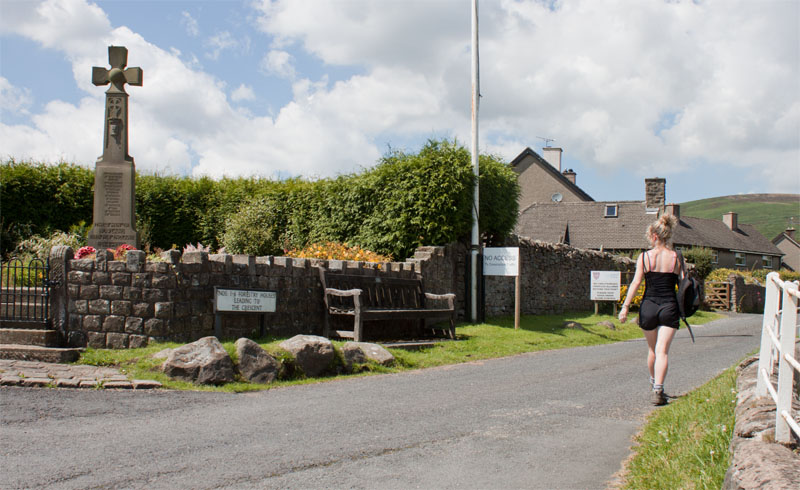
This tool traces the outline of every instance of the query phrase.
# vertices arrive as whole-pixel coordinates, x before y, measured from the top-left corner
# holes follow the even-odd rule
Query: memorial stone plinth
[[[104,147],[102,156],[96,161],[93,219],[93,226],[88,237],[88,244],[98,249],[115,248],[124,243],[138,247],[138,238],[135,226],[135,167],[133,158],[128,154],[128,96],[123,85],[141,86],[143,73],[141,68],[127,68],[127,51],[126,47],[110,46],[108,49],[111,68],[93,67],[92,82],[97,86],[110,84],[106,97],[104,127]]]

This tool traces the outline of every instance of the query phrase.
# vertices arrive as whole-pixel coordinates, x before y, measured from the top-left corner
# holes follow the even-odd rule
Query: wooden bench
[[[323,288],[325,308],[324,335],[329,338],[331,333],[339,337],[352,338],[356,341],[361,341],[364,337],[364,322],[379,320],[418,320],[421,326],[425,327],[425,320],[450,321],[447,327],[427,327],[435,330],[439,329],[444,330],[451,339],[455,339],[455,294],[438,294],[424,293],[421,278],[400,278],[354,275],[330,271],[320,266],[320,277]],[[353,317],[353,331],[343,330],[330,331],[331,316],[346,316]],[[439,306],[430,306],[429,302],[439,303]]]

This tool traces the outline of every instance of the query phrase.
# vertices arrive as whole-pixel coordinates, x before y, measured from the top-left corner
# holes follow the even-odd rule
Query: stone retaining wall
[[[162,254],[163,261],[147,261],[143,251],[130,251],[124,261],[115,261],[109,251],[98,252],[96,259],[74,260],[72,250],[61,246],[51,254],[51,263],[62,272],[63,282],[54,291],[54,303],[64,304],[66,312],[57,323],[71,346],[90,346],[100,348],[132,348],[146,345],[150,339],[188,342],[215,334],[215,317],[213,309],[214,287],[273,290],[278,292],[277,312],[264,314],[263,333],[279,336],[322,333],[324,307],[319,272],[319,266],[354,274],[384,275],[396,277],[422,277],[426,292],[457,294],[457,313],[463,319],[467,295],[466,270],[469,260],[468,249],[459,243],[443,247],[423,247],[407,262],[377,263],[221,254],[169,251]],[[634,261],[600,252],[575,249],[567,246],[520,240],[522,268],[522,313],[527,314],[547,314],[590,309],[594,306],[589,299],[590,270],[633,271]],[[491,316],[514,314],[514,279],[506,277],[485,277],[486,315]],[[221,315],[221,338],[252,337],[261,333],[260,314],[226,313]],[[408,322],[377,325],[369,331],[374,334],[414,326]]]
[[[758,357],[754,356],[744,361],[737,368],[737,402],[734,431],[730,446],[731,454],[731,463],[722,486],[723,490],[762,489],[783,489],[796,488],[800,479],[800,448],[796,440],[793,448],[774,442],[776,406],[771,396],[761,397],[756,396]],[[800,397],[798,393],[800,379],[795,379],[795,394],[793,402],[794,410],[800,410]],[[796,355],[800,355],[800,348],[796,348]]]
[[[105,348],[132,348],[146,345],[150,339],[186,342],[215,334],[215,318],[213,307],[214,287],[273,290],[278,292],[277,312],[264,314],[264,329],[267,334],[289,336],[299,333],[321,333],[323,305],[319,266],[355,274],[378,274],[399,277],[414,277],[417,265],[413,262],[380,264],[359,262],[236,255],[210,255],[205,252],[188,252],[182,255],[176,251],[164,252],[164,262],[147,262],[142,251],[129,251],[125,261],[115,261],[110,252],[100,251],[95,259],[67,260],[66,287],[68,319],[65,334],[69,345]],[[251,313],[223,313],[221,317],[221,337],[230,338],[259,335],[260,315]]]

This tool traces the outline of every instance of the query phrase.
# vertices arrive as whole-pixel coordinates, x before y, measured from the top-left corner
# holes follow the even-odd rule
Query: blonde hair
[[[646,232],[646,238],[650,241],[653,235],[662,243],[667,244],[672,237],[673,229],[678,223],[678,219],[674,215],[665,213],[660,216],[658,220],[649,225]]]

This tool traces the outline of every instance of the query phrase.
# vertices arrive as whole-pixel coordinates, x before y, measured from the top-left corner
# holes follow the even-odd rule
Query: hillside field
[[[796,228],[800,225],[800,194],[746,194],[717,197],[693,201],[680,204],[680,215],[709,219],[722,220],[723,214],[732,211],[738,213],[738,222],[752,225],[770,241],[787,228],[790,223]]]

